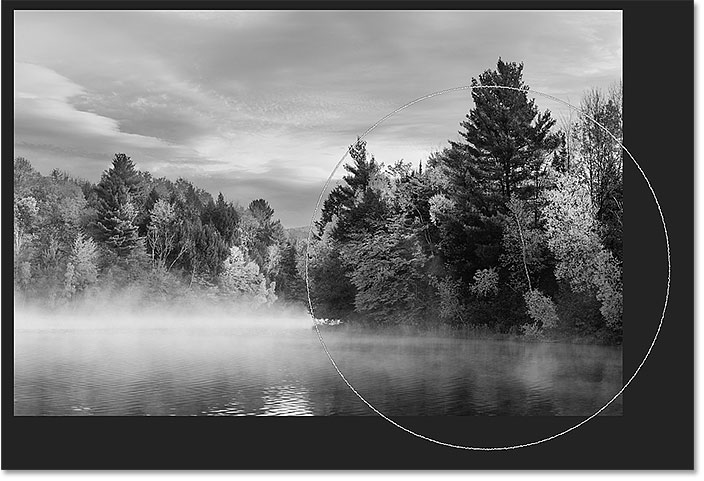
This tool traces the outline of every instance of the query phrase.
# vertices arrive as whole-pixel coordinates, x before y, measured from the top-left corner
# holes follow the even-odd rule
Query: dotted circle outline
[[[444,442],[415,432],[401,425],[378,410],[359,393],[345,377],[336,364],[325,343],[314,317],[308,274],[309,256],[309,251],[315,219],[324,194],[330,184],[335,173],[347,156],[348,150],[338,162],[325,183],[314,209],[309,229],[304,267],[305,271],[306,290],[311,316],[314,321],[314,326],[320,342],[328,358],[340,377],[356,396],[362,401],[375,413],[394,426],[418,438],[440,445],[458,449],[478,451],[496,451],[517,449],[532,446],[558,438],[582,426],[605,410],[612,402],[620,396],[635,378],[647,360],[656,342],[662,327],[669,299],[671,279],[671,265],[669,237],[663,213],[660,204],[652,186],[646,174],[630,152],[607,128],[595,119],[580,109],[563,100],[548,94],[527,88],[521,89],[515,87],[501,86],[461,86],[434,92],[418,98],[407,103],[381,118],[363,133],[359,138],[360,141],[381,124],[394,115],[417,103],[430,98],[457,91],[481,89],[500,89],[534,93],[562,104],[574,110],[579,114],[593,122],[611,137],[627,154],[634,163],[646,182],[656,204],[662,224],[666,243],[667,257],[667,283],[664,302],[660,321],[654,337],[644,357],[631,377],[615,395],[601,408],[593,414],[575,425],[557,434],[532,442],[507,446],[483,447],[461,445]]]

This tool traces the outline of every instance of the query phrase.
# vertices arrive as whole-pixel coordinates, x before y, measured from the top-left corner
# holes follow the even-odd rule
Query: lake
[[[113,416],[241,416],[245,415],[280,416],[375,415],[343,382],[327,358],[315,331],[306,326],[276,328],[270,323],[263,327],[215,327],[211,328],[165,327],[15,329],[15,373],[14,414],[24,416],[108,415]],[[324,331],[323,336],[334,359],[349,381],[369,402],[386,415],[584,416],[592,415],[622,387],[622,350],[617,347],[422,337],[405,337]],[[602,415],[622,415],[621,396]]]

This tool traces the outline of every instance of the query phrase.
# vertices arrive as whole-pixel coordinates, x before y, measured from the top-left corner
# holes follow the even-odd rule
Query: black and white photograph
[[[669,208],[624,192],[625,164],[647,196],[652,184],[628,149],[628,82],[624,88],[624,10],[548,10],[13,10],[13,20],[13,141],[13,348],[12,418],[107,418],[265,417],[370,418],[400,435],[447,449],[518,449],[573,436],[583,423],[622,422],[632,404],[624,392],[654,346],[664,318],[663,293],[670,294],[670,247],[658,215]],[[657,285],[644,344],[632,341],[637,322],[623,326],[631,302],[625,258],[637,243],[624,242],[624,227],[639,211],[647,209],[659,256],[646,276]],[[560,423],[558,431],[492,433],[485,441],[477,430],[465,438],[459,427],[448,437],[422,423],[435,418]]]

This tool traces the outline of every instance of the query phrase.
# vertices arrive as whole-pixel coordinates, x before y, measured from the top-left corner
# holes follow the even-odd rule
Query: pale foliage
[[[241,249],[237,246],[232,246],[230,250],[230,254],[223,264],[223,270],[219,277],[221,289],[225,294],[236,298],[245,297],[257,304],[272,304],[276,298],[275,292],[275,283],[272,282],[267,288],[266,280],[260,272],[259,266],[255,262],[247,260]]]
[[[560,175],[555,178],[555,188],[546,194],[548,202],[543,213],[549,247],[558,261],[555,271],[556,278],[566,280],[575,291],[587,291],[593,289],[597,298],[601,303],[601,313],[609,326],[616,329],[620,326],[622,315],[622,291],[621,268],[614,257],[602,244],[597,233],[598,226],[594,219],[592,204],[588,189],[575,177],[568,175]]]
[[[227,292],[238,293],[255,294],[258,290],[261,278],[258,265],[255,262],[246,260],[242,251],[238,246],[232,246],[230,250],[230,254],[223,264],[223,270],[220,276],[221,285]]]
[[[443,194],[439,193],[432,196],[429,200],[430,219],[433,224],[438,225],[440,219],[444,216],[452,215],[451,214],[455,208],[454,201]]]
[[[512,196],[507,205],[508,212],[504,221],[504,233],[502,242],[504,252],[500,255],[500,260],[503,266],[508,268],[510,273],[509,280],[513,286],[520,287],[521,290],[525,288],[531,289],[530,276],[537,275],[544,266],[543,252],[546,240],[543,232],[533,224],[532,215],[528,212],[525,202]]]
[[[97,267],[98,253],[97,245],[93,239],[80,232],[75,238],[71,246],[71,252],[64,276],[64,288],[65,292],[69,297],[75,293],[81,291],[91,284],[95,283],[97,279],[98,271]]]
[[[471,292],[480,297],[489,297],[498,293],[499,275],[497,270],[493,267],[491,268],[478,270],[473,277],[473,282],[469,287]]]
[[[276,278],[279,274],[281,270],[282,254],[282,250],[279,244],[273,244],[267,247],[267,251],[266,260],[264,268],[265,273],[267,278],[271,279]]]
[[[552,300],[537,289],[533,289],[524,293],[524,299],[526,303],[528,315],[537,323],[539,322],[543,328],[553,328],[557,326],[559,321],[555,306]]]
[[[377,193],[382,201],[390,204],[393,203],[397,195],[397,183],[382,171],[383,164],[381,164],[379,170],[372,172],[369,182],[369,188]],[[358,192],[355,201],[361,201],[361,196],[364,192]]]
[[[165,267],[166,259],[173,251],[176,245],[177,225],[177,216],[173,205],[160,198],[155,204],[150,212],[150,223],[148,227],[147,239],[151,252],[153,261],[156,267]]]
[[[14,241],[15,253],[18,253],[22,247],[31,237],[29,233],[37,219],[38,211],[37,201],[34,197],[28,196],[16,200],[14,204]]]

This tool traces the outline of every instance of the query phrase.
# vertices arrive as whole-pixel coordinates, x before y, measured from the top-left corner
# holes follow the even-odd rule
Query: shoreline
[[[596,345],[622,348],[622,344],[606,342],[593,335],[589,336],[556,332],[546,333],[540,338],[533,338],[522,335],[518,332],[512,333],[498,332],[486,326],[468,326],[462,327],[440,326],[424,327],[404,325],[386,326],[371,326],[367,325],[342,323],[335,325],[322,324],[318,323],[317,326],[321,333],[360,334],[374,334],[383,336],[433,337],[450,339],[504,341],[523,343],[556,343],[578,345]],[[315,324],[310,329],[315,330]]]

